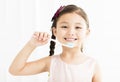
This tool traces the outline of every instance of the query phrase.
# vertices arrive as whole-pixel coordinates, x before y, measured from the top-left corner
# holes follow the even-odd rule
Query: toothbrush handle
[[[55,39],[50,39],[50,41],[58,42],[55,40]]]

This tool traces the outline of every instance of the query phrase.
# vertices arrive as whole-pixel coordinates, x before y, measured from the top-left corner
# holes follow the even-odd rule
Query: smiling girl
[[[83,9],[80,8],[75,5],[69,5],[65,6],[62,6],[57,10],[52,19],[53,24],[52,25],[51,27],[52,31],[52,36],[45,32],[35,32],[33,35],[33,36],[18,54],[11,65],[9,69],[10,73],[14,75],[31,75],[40,73],[45,72],[49,72],[50,74],[48,81],[49,82],[102,82],[101,79],[101,75],[98,63],[96,61],[94,58],[90,57],[83,53],[83,44],[90,32],[88,19],[86,14]],[[48,43],[50,39],[51,36],[51,39],[55,39],[52,41],[50,43],[50,52],[49,56],[45,57],[35,61],[29,62],[27,62],[27,61],[29,57],[32,52],[36,47],[44,45]],[[62,45],[62,51],[60,54],[56,55],[54,55],[55,41],[53,41],[56,40],[59,41]],[[71,44],[72,46],[72,47],[70,46]]]

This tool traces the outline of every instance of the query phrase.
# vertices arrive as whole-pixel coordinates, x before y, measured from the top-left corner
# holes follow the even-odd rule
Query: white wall
[[[42,0],[44,1],[36,0],[0,0],[0,82],[34,82],[47,82],[47,73],[37,74],[39,75],[25,76],[12,76],[8,71],[9,66],[16,55],[29,39],[34,31],[45,31],[49,32],[50,30],[51,22],[51,18],[56,10],[60,5],[65,5],[71,3],[81,6],[87,13],[90,21],[90,25],[91,33],[86,44],[86,53],[94,57],[98,60],[101,65],[102,70],[103,74],[103,81],[106,82],[119,82],[120,70],[119,72],[120,67],[119,62],[120,62],[119,58],[120,58],[119,54],[120,54],[119,50],[120,48],[120,36],[119,27],[120,27],[119,23],[120,15],[119,17],[120,12],[118,11],[119,3],[118,1],[114,0],[115,1],[103,0],[91,0],[93,1],[87,0],[51,0],[53,1],[47,0]],[[31,56],[29,60],[34,60],[48,55],[49,45],[45,45],[47,46],[40,47],[35,50]],[[55,50],[59,52],[58,48]],[[42,50],[42,51],[39,50],[43,49]]]

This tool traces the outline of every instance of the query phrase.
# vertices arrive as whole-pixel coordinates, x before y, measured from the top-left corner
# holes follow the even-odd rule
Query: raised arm
[[[13,61],[9,69],[9,72],[14,75],[30,75],[39,73],[44,72],[49,70],[49,67],[50,57],[46,57],[35,61],[29,62],[27,62],[28,59],[30,55],[37,46],[41,46],[46,44],[48,42],[49,36],[47,33],[43,33],[42,31],[42,33],[38,32],[35,32],[33,35],[33,36],[23,48],[17,55]]]

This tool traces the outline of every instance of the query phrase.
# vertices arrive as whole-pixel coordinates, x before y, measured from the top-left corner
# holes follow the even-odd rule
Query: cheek
[[[57,35],[63,35],[67,32],[65,30],[59,29],[57,31]]]
[[[87,37],[86,36],[86,31],[82,31],[78,33],[78,37],[81,38]]]
[[[60,37],[59,38],[63,36],[64,34],[64,32],[58,29],[56,32],[56,37]]]
[[[85,35],[85,32],[84,31],[80,31],[79,33],[78,31],[78,35]]]

